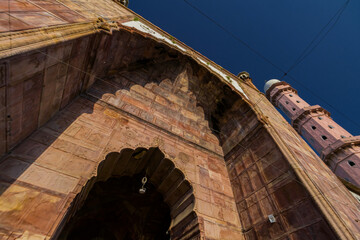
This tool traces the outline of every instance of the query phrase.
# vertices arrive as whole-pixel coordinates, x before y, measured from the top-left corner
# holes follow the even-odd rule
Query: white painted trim
[[[133,20],[128,22],[122,23],[122,25],[135,28],[136,29],[142,32],[148,33],[156,38],[164,41],[176,47],[182,51],[187,52],[188,51],[184,48],[180,46],[175,42],[171,40],[167,37],[162,35],[148,26],[144,23],[137,21]],[[205,67],[210,69],[215,72],[222,77],[225,81],[231,85],[237,90],[240,92],[248,99],[248,98],[243,90],[240,86],[238,82],[215,67],[201,59],[201,58],[197,57],[197,58],[204,66]]]
[[[122,25],[130,27],[132,27],[138,30],[149,34],[153,36],[158,39],[162,40],[170,44],[171,45],[175,46],[184,52],[186,52],[186,49],[180,46],[173,41],[157,32],[145,24],[139,21],[130,21],[128,22],[122,23]]]
[[[197,57],[197,59],[207,67],[218,74],[227,82],[240,92],[248,99],[248,98],[245,93],[236,80],[235,80],[229,76],[225,74],[221,71],[216,68],[209,63],[207,63],[203,60],[201,58]]]
[[[358,202],[360,202],[360,196],[357,194],[349,190],[350,193],[355,197]]]

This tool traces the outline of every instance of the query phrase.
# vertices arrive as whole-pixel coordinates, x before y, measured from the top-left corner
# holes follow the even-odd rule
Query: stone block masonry
[[[3,156],[0,161],[0,239],[53,239],[66,237],[85,211],[83,207],[92,206],[95,193],[108,197],[99,200],[113,200],[114,195],[119,196],[124,189],[112,190],[114,194],[102,195],[100,186],[124,178],[139,184],[144,175],[148,177],[148,193],[155,191],[169,221],[168,235],[173,239],[359,239],[359,205],[337,178],[252,84],[248,74],[238,78],[180,42],[147,21],[114,1],[61,1],[11,1],[13,12],[5,15],[23,22],[11,21],[10,26],[1,24],[0,43],[0,103],[0,151]],[[125,195],[136,196],[131,203],[141,200],[140,185]],[[50,17],[47,21],[31,20],[33,15]],[[115,211],[122,210],[125,204],[104,204],[116,207]],[[130,225],[136,233],[146,233],[138,226]],[[275,222],[270,222],[269,215],[275,217]],[[145,223],[155,223],[153,217]],[[142,215],[153,216],[145,211]],[[132,215],[127,223],[136,218]]]

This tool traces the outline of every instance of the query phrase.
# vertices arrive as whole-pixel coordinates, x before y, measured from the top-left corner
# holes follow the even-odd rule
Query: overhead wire
[[[258,56],[260,57],[278,70],[282,72],[310,92],[310,93],[324,102],[336,111],[345,117],[357,126],[360,127],[357,123],[353,121],[343,113],[335,108],[335,107],[319,96],[316,95],[316,94],[306,87],[298,82],[295,78],[288,74],[280,67],[279,67],[270,60],[263,55],[248,44],[219,23],[215,20],[206,14],[204,12],[194,5],[187,0],[182,0],[200,14],[212,22],[232,37],[250,50]],[[300,58],[300,62],[304,60],[320,43],[336,24],[340,18],[342,14],[349,2],[349,0],[347,0],[347,2],[339,9],[337,13],[341,12],[340,13],[337,18],[335,22],[332,26],[325,34],[317,44],[312,48],[310,52]],[[259,101],[257,101],[255,105],[256,105],[262,100],[260,97]],[[337,185],[337,186],[329,190],[329,191],[334,189],[335,188],[339,187],[339,185]],[[297,180],[296,181],[298,182],[303,185],[305,185],[303,183]],[[316,175],[320,176],[321,175],[315,174]],[[336,201],[338,200],[332,199]]]
[[[284,74],[282,77],[287,76],[306,90],[312,95],[320,100],[344,117],[350,122],[356,126],[360,129],[360,125],[349,117],[346,114],[339,110],[327,101],[311,90],[302,84],[292,76],[268,58],[266,57],[243,40],[219,23],[214,19],[205,13],[200,9],[187,0],[183,0],[183,1],[201,15],[203,16],[213,23],[237,41],[239,42],[265,61]],[[347,0],[345,3],[330,20],[335,18],[337,15],[337,18],[333,26],[337,23],[350,1],[351,0]],[[325,37],[333,28],[332,26],[325,34],[321,39],[321,41],[316,44],[311,50],[311,51],[304,56],[302,53],[300,60],[303,61],[305,57],[307,57],[321,42]],[[324,27],[328,25],[327,23]]]
[[[322,41],[335,26],[348,5],[350,1],[351,0],[347,0],[338,10],[329,20],[326,25],[324,25],[322,29],[316,34],[312,40],[302,52],[299,57],[295,60],[294,64],[289,67],[289,68],[280,79],[281,79],[285,76],[298,65],[309,55],[313,52],[313,51]],[[321,35],[335,18],[337,19],[334,22],[326,32],[322,36]],[[314,43],[320,36],[320,40],[311,48],[311,47]]]
[[[290,78],[304,89],[308,91],[311,94],[316,97],[320,100],[322,101],[334,110],[340,114],[350,122],[356,126],[360,129],[360,124],[355,121],[351,118],[349,117],[344,113],[336,108],[331,104],[328,102],[323,98],[318,95],[313,91],[305,85],[303,84],[292,76],[290,75],[286,75]]]
[[[183,0],[184,2],[190,6],[200,14],[216,25],[220,28],[227,33],[237,41],[241,43],[241,44],[245,46],[251,51],[258,56],[271,65],[278,70],[283,73],[285,73],[285,70],[281,68],[274,63],[269,59],[262,54],[251,46],[246,42],[234,34],[229,30],[220,24],[215,20],[206,14],[204,12],[194,5],[187,0]]]

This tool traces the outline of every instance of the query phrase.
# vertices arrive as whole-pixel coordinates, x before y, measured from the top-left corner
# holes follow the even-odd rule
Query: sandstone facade
[[[7,5],[0,5],[6,15],[17,20],[2,25],[0,52],[1,80],[0,96],[1,102],[0,148],[3,156],[0,162],[0,237],[4,239],[66,239],[69,228],[93,194],[92,190],[101,184],[115,179],[147,176],[149,192],[159,193],[169,210],[171,239],[357,239],[360,235],[358,203],[336,177],[258,90],[251,83],[249,78],[243,79],[236,77],[116,2],[106,1],[99,7],[98,1],[10,1],[17,14],[5,10]],[[33,14],[58,19],[53,21],[31,21]],[[152,232],[136,229],[131,234],[142,234],[151,237]],[[272,224],[269,220],[269,214],[276,219]]]

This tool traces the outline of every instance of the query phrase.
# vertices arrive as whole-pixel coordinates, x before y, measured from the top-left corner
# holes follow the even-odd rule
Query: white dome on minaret
[[[266,93],[269,88],[274,84],[282,81],[278,80],[279,79],[270,79],[272,80],[268,80],[265,84],[264,89],[264,93]]]

